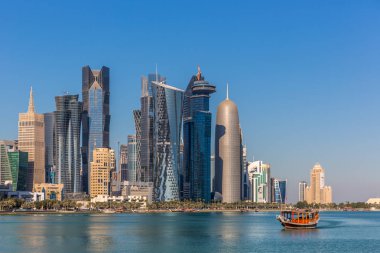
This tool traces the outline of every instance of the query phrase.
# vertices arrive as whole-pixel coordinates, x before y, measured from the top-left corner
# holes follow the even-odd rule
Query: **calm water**
[[[187,214],[183,213],[151,214],[90,215],[46,215],[24,216],[0,216],[0,252],[121,252],[268,252],[380,252],[380,212],[323,212],[321,216],[319,229],[303,231],[284,231],[275,218],[276,213],[199,213]]]

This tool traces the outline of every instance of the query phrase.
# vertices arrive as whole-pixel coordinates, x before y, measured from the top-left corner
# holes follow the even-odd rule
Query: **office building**
[[[56,172],[54,164],[54,151],[55,125],[55,121],[54,112],[50,112],[52,113],[44,113],[45,133],[44,138],[45,136],[45,181],[48,183],[55,183],[55,177]]]
[[[332,189],[330,186],[326,186],[325,183],[325,171],[323,167],[318,163],[312,168],[310,176],[310,186],[306,186],[306,200],[308,203],[325,204],[332,203]]]
[[[31,191],[35,183],[45,183],[45,154],[44,131],[44,116],[41,114],[37,114],[35,111],[34,101],[32,87],[30,91],[28,111],[25,113],[19,113],[18,130],[18,146],[19,150],[28,153],[28,162],[27,185],[27,190]]]
[[[11,150],[13,151],[8,151],[8,157],[11,169],[12,179],[13,191],[26,191],[27,187],[27,182],[28,160],[28,154],[29,153],[18,150]]]
[[[82,125],[82,164],[83,162],[82,171],[83,189],[85,192],[89,192],[88,186],[89,182],[88,171],[90,163],[92,160],[92,151],[97,147],[109,147],[110,111],[110,69],[104,66],[99,70],[93,70],[88,66],[84,66],[82,69],[82,96],[83,102]]]
[[[8,149],[7,145],[5,141],[0,141],[0,184],[4,185],[6,181],[7,182],[13,181],[12,180],[12,174],[10,162],[8,156]]]
[[[202,200],[208,202],[211,200],[210,176],[211,164],[210,166],[211,146],[211,126],[212,114],[209,110],[209,103],[210,95],[216,91],[215,86],[206,81],[202,75],[198,66],[198,73],[191,78],[184,94],[184,106],[183,113],[184,121],[183,125],[184,147],[184,163],[183,170],[181,174],[182,182],[181,188],[183,193],[182,199]]]
[[[90,198],[95,197],[99,195],[110,195],[111,179],[111,173],[115,168],[115,155],[113,150],[109,148],[96,148],[93,152],[93,157],[92,161],[90,165]]]
[[[180,159],[180,153],[183,106],[183,91],[179,89],[160,82],[152,82],[153,111],[154,113],[153,122],[153,152],[154,156],[153,161],[154,200],[158,201],[164,201],[179,200],[179,187]]]
[[[139,182],[144,181],[142,180],[146,178],[142,171],[141,166],[141,133],[142,135],[141,128],[141,110],[133,110],[133,114],[134,118],[135,126],[135,153],[135,180]]]
[[[283,204],[286,203],[286,192],[287,180],[283,180],[275,178],[271,178],[271,185],[270,183],[271,189],[271,202],[274,203],[279,203]]]
[[[223,102],[219,104],[217,111],[215,135],[215,182],[216,180],[215,190],[221,194],[223,198],[223,202],[230,203],[238,202],[241,200],[242,172],[242,154],[241,131],[239,121],[238,109],[235,103],[229,99],[228,92],[228,86],[227,88],[227,97]]]
[[[56,167],[55,182],[59,184],[64,184],[64,192],[65,196],[68,194],[74,194],[82,192],[80,173],[81,168],[80,143],[81,116],[82,108],[82,103],[78,101],[78,95],[64,95],[55,97],[56,106],[56,110],[54,113],[55,123],[55,133],[54,150],[55,154],[54,159],[54,164]]]
[[[142,92],[140,102],[141,100],[141,116],[140,121],[141,135],[140,146],[140,157],[141,177],[140,181],[147,182],[153,182],[153,161],[154,157],[153,152],[153,120],[154,116],[153,107],[153,102],[152,91],[153,81],[158,82],[163,82],[166,78],[157,73],[155,74],[149,74],[146,78],[144,75],[141,79],[141,88]]]
[[[138,154],[137,145],[137,140],[136,135],[128,135],[128,181],[132,182],[133,183],[137,182],[137,152]]]
[[[306,194],[307,182],[303,181],[299,182],[299,194],[298,201],[302,202],[305,201],[306,201]]]
[[[119,159],[121,178],[121,182],[126,181],[128,181],[128,145],[123,144],[121,145],[120,146],[120,152]]]
[[[271,201],[270,170],[270,164],[267,164],[262,161],[255,161],[250,163],[248,167],[249,183],[249,189],[250,189],[248,198],[253,202],[258,203],[268,203]]]

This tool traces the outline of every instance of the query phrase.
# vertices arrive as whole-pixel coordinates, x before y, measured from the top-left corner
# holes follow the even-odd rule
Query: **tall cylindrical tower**
[[[241,201],[241,146],[241,132],[240,128],[238,110],[236,105],[233,101],[229,100],[228,93],[228,88],[227,91],[227,98],[218,106],[216,122],[215,141],[215,190],[223,195],[223,202],[230,203]]]

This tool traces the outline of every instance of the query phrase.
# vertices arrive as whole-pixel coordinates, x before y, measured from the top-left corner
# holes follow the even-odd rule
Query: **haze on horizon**
[[[111,146],[116,149],[118,141],[125,144],[128,134],[134,134],[132,110],[139,107],[140,89],[140,77],[154,71],[157,62],[159,73],[167,77],[168,84],[184,89],[199,64],[205,78],[217,86],[217,92],[210,97],[214,124],[217,105],[225,98],[226,81],[230,83],[230,97],[238,106],[244,141],[248,149],[248,158],[270,162],[272,176],[288,180],[288,202],[296,202],[298,197],[298,181],[309,181],[310,171],[317,161],[326,169],[326,184],[333,187],[334,202],[351,201],[365,201],[370,197],[380,197],[380,87],[380,1],[222,1],[207,3],[203,1],[111,1],[73,1],[57,2],[56,1],[3,1],[0,19],[0,112],[1,118],[0,139],[17,139],[17,113],[27,111],[29,89],[32,84],[35,96],[36,111],[40,113],[55,111],[54,96],[67,92],[81,94],[81,67],[89,64],[94,70],[104,65],[111,69]]]

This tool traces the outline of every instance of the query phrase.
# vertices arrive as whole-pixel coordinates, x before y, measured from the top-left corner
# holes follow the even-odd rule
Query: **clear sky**
[[[156,62],[161,74],[166,76],[169,84],[184,89],[199,64],[206,79],[217,86],[218,92],[212,96],[212,112],[225,97],[226,82],[230,82],[230,97],[238,105],[245,143],[248,147],[248,156],[271,163],[273,176],[288,179],[289,201],[297,201],[299,180],[309,181],[311,167],[318,161],[326,170],[326,182],[333,187],[334,201],[364,201],[371,197],[380,196],[380,1],[352,1],[348,0],[316,1],[164,1],[15,1],[1,2],[0,29],[0,114],[1,118],[0,139],[17,139],[17,113],[27,111],[29,88],[32,84],[35,94],[36,110],[40,113],[53,111],[55,107],[54,96],[67,92],[81,94],[81,67],[89,64],[94,70],[104,65],[111,68],[111,139],[115,149],[117,141],[126,142],[128,134],[134,133],[132,110],[139,107],[140,77],[154,71]]]

